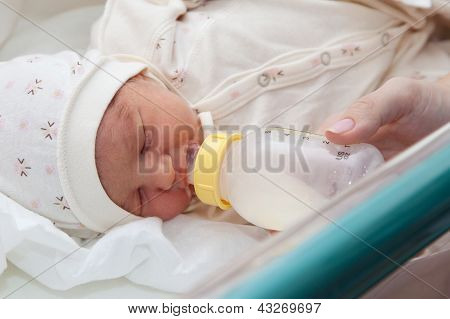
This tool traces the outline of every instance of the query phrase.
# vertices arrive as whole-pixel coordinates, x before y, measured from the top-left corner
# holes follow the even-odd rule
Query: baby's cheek
[[[179,189],[162,193],[158,196],[154,197],[153,201],[146,206],[143,212],[143,217],[158,217],[165,221],[173,218],[183,212],[189,204],[191,200],[190,192],[188,192],[184,189]]]

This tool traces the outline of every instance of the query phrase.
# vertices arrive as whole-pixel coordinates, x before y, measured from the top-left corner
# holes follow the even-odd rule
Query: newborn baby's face
[[[126,83],[118,92],[105,113],[97,133],[96,144],[96,164],[101,182],[108,196],[118,205],[132,214],[145,217],[156,216],[166,220],[172,218],[180,213],[189,205],[192,195],[186,174],[187,168],[186,157],[188,148],[201,143],[201,126],[195,113],[182,99],[152,79],[139,75]]]

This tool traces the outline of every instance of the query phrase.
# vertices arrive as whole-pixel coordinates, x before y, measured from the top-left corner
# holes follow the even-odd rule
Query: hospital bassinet
[[[228,271],[212,275],[195,291],[186,295],[175,295],[136,285],[122,279],[86,284],[64,292],[53,291],[35,282],[26,286],[13,297],[95,297],[144,298],[201,297],[253,298],[330,298],[357,297],[361,295],[450,228],[450,123],[393,160],[382,169],[335,199],[320,215],[277,236],[238,263],[227,267]],[[4,295],[29,280],[28,276],[12,268],[0,277],[0,292]]]
[[[26,284],[32,278],[11,265],[0,277],[0,296],[5,296],[22,286],[11,298],[38,298],[151,298],[196,297],[263,298],[298,298],[359,297],[449,229],[450,221],[450,123],[393,160],[373,175],[361,181],[333,200],[327,208],[316,217],[275,236],[249,255],[244,256],[221,272],[213,275],[198,286],[197,290],[181,296],[133,284],[125,279],[118,279],[90,283],[64,291],[52,291],[35,281]],[[16,42],[12,42],[7,51],[0,52],[5,57],[21,50],[19,37]],[[91,12],[84,25],[89,25],[102,12],[100,7]],[[84,36],[75,43],[81,47],[88,42]],[[60,1],[60,6],[72,7],[69,1]],[[79,34],[88,34],[87,26],[83,33],[78,29]],[[53,51],[61,48],[55,47],[48,50]],[[42,16],[51,13],[40,12]],[[35,6],[30,12],[39,9]],[[36,41],[44,45],[45,41]],[[99,0],[90,2],[103,3]]]

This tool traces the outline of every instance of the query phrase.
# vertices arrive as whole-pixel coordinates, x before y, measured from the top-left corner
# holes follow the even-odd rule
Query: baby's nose
[[[176,172],[181,175],[185,174],[187,170],[187,151],[189,146],[188,144],[184,144],[180,146],[171,150],[170,154],[172,158],[172,164]]]
[[[176,171],[173,164],[172,156],[164,154],[166,155],[162,155],[160,159],[161,161],[160,171],[157,178],[157,184],[156,186],[160,189],[164,190],[168,190],[172,188],[173,184],[176,183],[176,175],[177,177]]]

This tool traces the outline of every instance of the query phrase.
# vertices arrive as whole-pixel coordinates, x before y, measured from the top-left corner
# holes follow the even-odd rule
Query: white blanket
[[[267,232],[256,227],[204,220],[196,217],[182,215],[168,222],[162,223],[159,218],[150,218],[125,225],[114,229],[102,237],[92,241],[78,242],[53,226],[50,221],[25,209],[14,201],[0,194],[0,273],[6,269],[6,258],[15,265],[50,288],[64,290],[88,282],[125,276],[133,282],[172,292],[186,292],[207,275],[219,269],[250,249],[256,244],[268,237]]]

